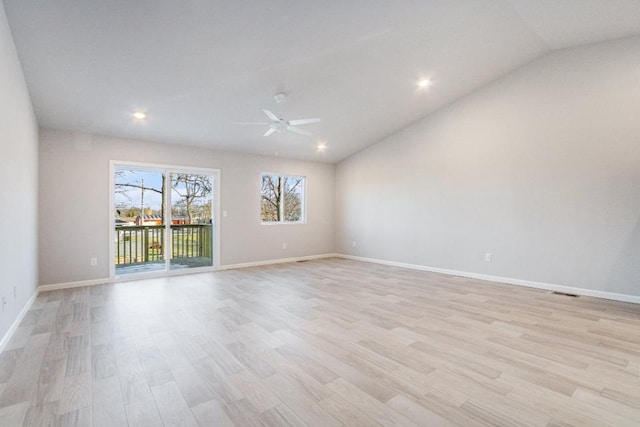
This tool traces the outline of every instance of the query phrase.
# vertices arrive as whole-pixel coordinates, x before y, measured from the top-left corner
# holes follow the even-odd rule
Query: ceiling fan
[[[237,125],[267,125],[270,127],[263,136],[268,136],[275,132],[283,132],[287,130],[296,133],[309,136],[312,136],[313,134],[296,126],[320,122],[321,120],[318,118],[305,119],[291,120],[287,121],[282,118],[277,117],[275,114],[268,110],[262,110],[271,122],[233,122]]]

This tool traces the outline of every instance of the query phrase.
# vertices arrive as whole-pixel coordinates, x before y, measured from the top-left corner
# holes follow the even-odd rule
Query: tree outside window
[[[261,219],[263,223],[273,223],[304,222],[304,195],[305,179],[304,177],[273,174],[262,174],[262,180],[261,203]]]

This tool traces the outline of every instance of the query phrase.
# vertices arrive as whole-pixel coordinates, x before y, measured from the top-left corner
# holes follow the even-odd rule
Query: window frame
[[[274,172],[261,172],[259,182],[260,187],[259,205],[258,213],[261,226],[262,225],[298,225],[307,223],[307,205],[306,201],[307,183],[307,177],[304,175]],[[261,212],[262,210],[262,183],[264,176],[277,176],[283,178],[298,178],[302,179],[301,196],[301,219],[297,221],[290,221],[284,220],[284,197],[281,197],[280,206],[279,205],[281,221],[263,221]],[[281,184],[284,185],[284,179]]]

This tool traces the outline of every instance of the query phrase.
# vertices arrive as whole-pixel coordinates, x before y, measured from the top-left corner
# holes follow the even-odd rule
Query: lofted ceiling
[[[3,0],[40,126],[170,143],[322,161],[337,162],[464,95],[551,50],[640,34],[640,0],[263,0]],[[304,125],[315,137],[283,132],[263,137],[267,127],[239,126],[233,122],[264,121],[263,108],[287,119],[319,117],[322,123]],[[132,120],[131,113],[142,109],[149,116],[143,123]],[[285,103],[276,103],[273,96],[280,91],[288,95]],[[432,84],[421,91],[415,84],[426,77]],[[328,147],[322,154],[314,148],[322,140]]]

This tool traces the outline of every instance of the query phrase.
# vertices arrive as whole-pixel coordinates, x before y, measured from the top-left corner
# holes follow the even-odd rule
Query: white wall
[[[624,294],[640,296],[640,38],[635,38],[556,52],[535,61],[340,163],[336,172],[336,251],[357,256]],[[485,252],[493,253],[493,262],[484,262]]]
[[[0,246],[0,296],[5,297],[7,303],[2,310],[0,301],[0,339],[5,335],[30,297],[34,294],[37,283],[37,217],[38,129],[26,84],[7,21],[2,2],[0,2],[0,169],[2,186],[0,184],[0,234],[2,238]],[[17,294],[14,299],[13,290],[16,285]]]
[[[153,143],[41,129],[40,140],[40,283],[45,285],[105,278],[109,275],[109,176],[109,160],[115,160],[221,169],[221,209],[227,210],[229,216],[221,218],[221,264],[225,265],[274,259],[322,254],[333,252],[334,177],[335,165],[209,150],[175,145]],[[307,223],[293,225],[261,225],[259,216],[261,172],[279,172],[307,176]],[[97,257],[99,261],[96,267],[90,267],[90,257]],[[287,250],[282,249],[282,242],[287,242]]]

